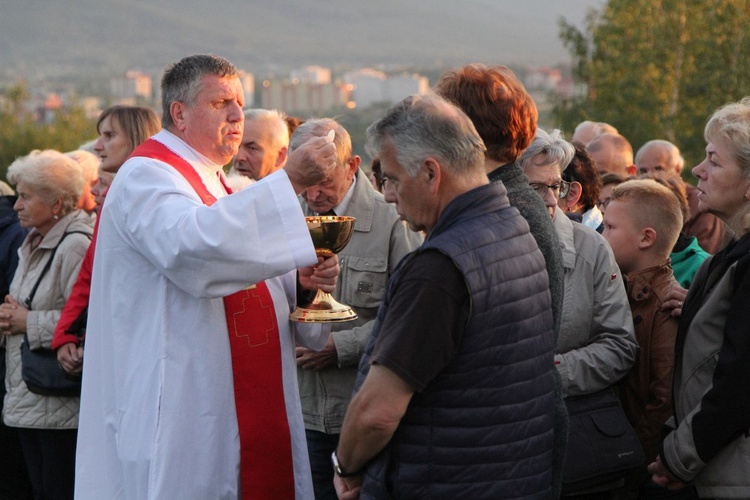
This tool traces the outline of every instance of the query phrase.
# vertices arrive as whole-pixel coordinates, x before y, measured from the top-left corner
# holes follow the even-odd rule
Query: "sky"
[[[217,3],[198,0],[68,0],[62,3],[43,0],[0,0],[0,80],[58,75],[115,73],[133,69],[156,71],[171,62],[192,53],[211,52],[227,57],[244,69],[269,71],[311,64],[352,66],[399,65],[433,66],[477,62],[538,66],[569,62],[569,57],[558,38],[560,17],[580,27],[588,9],[601,7],[606,0],[411,0],[223,0]]]

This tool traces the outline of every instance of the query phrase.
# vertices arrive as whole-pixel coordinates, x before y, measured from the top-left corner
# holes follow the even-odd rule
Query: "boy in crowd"
[[[650,179],[627,181],[614,188],[604,216],[604,236],[610,244],[625,281],[639,348],[634,369],[621,381],[620,396],[623,407],[641,442],[646,457],[645,464],[651,463],[657,454],[663,424],[672,414],[672,387],[675,340],[679,321],[667,312],[660,311],[670,289],[677,285],[669,259],[670,253],[678,237],[683,221],[678,199],[668,188]],[[626,488],[636,491],[650,482],[645,466],[627,482]]]

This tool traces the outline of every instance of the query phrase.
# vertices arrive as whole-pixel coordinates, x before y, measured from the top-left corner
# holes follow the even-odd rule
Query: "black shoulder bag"
[[[612,482],[624,477],[644,463],[644,454],[639,441],[620,404],[611,387],[592,394],[565,398],[569,416],[569,435],[563,474],[562,495],[570,495],[594,489],[598,486]]]
[[[21,348],[22,370],[22,377],[30,392],[45,396],[65,396],[69,397],[80,396],[81,390],[81,378],[67,373],[58,364],[56,352],[51,349],[42,348],[31,350],[28,337],[25,333]],[[54,249],[28,297],[24,300],[24,304],[30,311],[32,301],[42,280],[50,268],[58,247],[68,234],[84,234],[91,240],[91,234],[80,231],[72,231],[63,234],[58,244]]]

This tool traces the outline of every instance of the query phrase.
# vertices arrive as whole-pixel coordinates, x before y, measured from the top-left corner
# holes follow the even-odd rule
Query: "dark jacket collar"
[[[450,229],[454,224],[458,224],[463,220],[499,210],[510,206],[506,190],[502,183],[492,182],[468,191],[456,197],[445,207],[436,224],[427,236],[426,241]]]
[[[491,181],[500,181],[507,183],[519,176],[524,175],[523,171],[517,163],[513,162],[499,166],[489,173],[488,176]]]

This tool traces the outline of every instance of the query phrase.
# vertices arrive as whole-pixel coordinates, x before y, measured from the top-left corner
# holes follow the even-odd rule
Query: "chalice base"
[[[335,300],[331,294],[318,290],[315,298],[310,304],[304,307],[297,307],[294,312],[290,314],[290,320],[298,322],[326,323],[343,322],[351,321],[357,319],[357,314],[348,306],[340,303]]]

